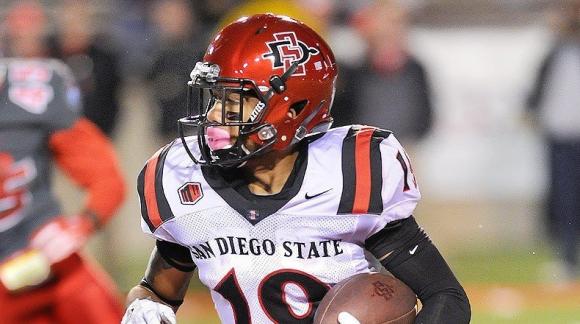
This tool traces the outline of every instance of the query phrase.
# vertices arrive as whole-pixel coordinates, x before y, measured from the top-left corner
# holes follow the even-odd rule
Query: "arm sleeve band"
[[[145,288],[153,293],[162,301],[166,304],[167,304],[175,308],[178,308],[183,302],[183,300],[172,300],[165,298],[158,293],[149,283],[144,277],[139,284],[141,286]]]
[[[193,261],[189,250],[183,246],[173,243],[161,240],[157,240],[156,243],[157,250],[160,256],[169,264],[179,270],[185,272],[190,272],[194,271],[196,267]]]
[[[464,290],[442,256],[426,234],[418,225],[412,216],[406,219],[388,224],[385,228],[372,236],[367,240],[365,246],[375,257],[380,260],[381,264],[395,276],[409,286],[417,295],[423,306],[416,319],[415,323],[427,323],[431,324],[446,323],[469,323],[471,315],[469,300]]]

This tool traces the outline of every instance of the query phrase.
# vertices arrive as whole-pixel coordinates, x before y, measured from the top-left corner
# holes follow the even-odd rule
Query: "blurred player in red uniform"
[[[122,304],[113,282],[102,270],[88,261],[79,251],[91,235],[105,224],[119,207],[125,196],[125,186],[112,145],[96,126],[82,117],[79,92],[65,65],[55,60],[0,58],[0,296],[1,322],[9,324],[36,323],[118,323],[122,315]],[[58,165],[63,172],[87,192],[84,209],[74,216],[65,217],[52,189],[52,164]]]
[[[210,290],[218,314],[222,323],[312,323],[316,307],[331,286],[350,276],[373,271],[364,250],[373,254],[383,266],[414,290],[423,304],[416,323],[469,323],[470,307],[466,294],[441,255],[412,215],[420,194],[407,154],[391,132],[368,126],[352,125],[330,129],[332,118],[330,113],[338,70],[331,48],[312,29],[289,17],[262,14],[240,19],[224,28],[210,44],[202,62],[198,62],[191,73],[190,87],[200,98],[187,117],[180,120],[181,138],[160,150],[147,162],[138,179],[143,230],[157,240],[144,279],[130,291],[123,324],[175,323],[175,312],[181,303],[194,270],[198,270],[200,279]],[[193,126],[193,133],[183,132]]]

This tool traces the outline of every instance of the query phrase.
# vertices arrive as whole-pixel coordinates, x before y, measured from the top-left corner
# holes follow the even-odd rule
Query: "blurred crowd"
[[[212,31],[244,15],[261,12],[271,12],[289,15],[305,22],[326,36],[335,50],[341,69],[341,78],[335,104],[335,125],[345,125],[353,122],[378,124],[384,127],[388,125],[403,139],[416,140],[423,136],[430,126],[431,116],[427,79],[423,66],[407,52],[406,34],[409,21],[408,6],[401,6],[395,1],[344,1],[320,0],[270,1],[251,0],[192,1],[182,0],[133,1],[51,1],[21,0],[2,7],[2,51],[5,56],[32,57],[55,57],[64,60],[72,69],[83,92],[85,115],[110,136],[114,134],[119,112],[119,92],[123,82],[144,81],[149,85],[158,108],[155,112],[159,135],[168,140],[175,135],[175,121],[185,113],[185,84],[196,61],[200,59]],[[363,82],[359,87],[349,87],[347,81]],[[389,110],[380,113],[378,107]]]
[[[305,22],[324,35],[335,52],[340,70],[333,112],[336,126],[356,123],[371,124],[393,130],[404,144],[411,147],[425,138],[432,128],[435,119],[433,107],[432,80],[426,67],[408,48],[408,34],[415,12],[425,1],[363,0],[211,0],[131,0],[113,1],[63,0],[57,1],[22,0],[4,2],[0,7],[0,52],[3,56],[60,58],[70,66],[82,90],[85,116],[95,122],[107,135],[114,137],[122,110],[119,93],[125,84],[137,82],[146,85],[150,91],[160,144],[176,136],[176,119],[185,114],[186,86],[190,71],[200,58],[212,32],[243,15],[261,12],[287,14]],[[536,89],[530,96],[530,112],[535,113],[549,144],[551,185],[549,192],[547,219],[558,255],[562,257],[571,276],[578,271],[578,241],[580,225],[580,99],[580,11],[576,5],[574,10],[562,7],[558,28],[561,36],[547,58],[538,78]]]

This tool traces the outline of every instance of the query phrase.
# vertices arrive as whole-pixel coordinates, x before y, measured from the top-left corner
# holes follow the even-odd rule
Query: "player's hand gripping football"
[[[58,217],[52,220],[35,233],[32,238],[30,243],[32,248],[40,252],[49,260],[50,264],[55,264],[65,259],[82,248],[86,243],[94,230],[94,223],[89,217],[80,215],[69,217]]]
[[[340,312],[338,315],[338,320],[339,324],[361,324],[358,320],[358,319],[348,312]]]
[[[136,299],[130,304],[125,313],[121,322],[121,324],[175,324],[177,323],[174,311],[167,305],[147,299]]]

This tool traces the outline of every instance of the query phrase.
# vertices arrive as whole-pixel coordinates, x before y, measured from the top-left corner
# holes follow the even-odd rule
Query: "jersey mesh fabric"
[[[246,299],[253,305],[270,301],[260,301],[259,287],[264,278],[273,273],[283,269],[301,272],[314,276],[325,283],[330,285],[356,273],[368,272],[369,266],[360,243],[351,241],[353,228],[356,226],[357,216],[325,216],[274,214],[253,226],[234,210],[229,208],[216,208],[179,217],[166,225],[171,227],[171,231],[179,243],[186,246],[198,246],[207,241],[215,254],[206,259],[193,258],[198,267],[200,280],[212,290],[233,268],[238,283]],[[285,288],[285,299],[297,314],[304,314],[308,307],[305,301],[304,291],[293,285]],[[234,323],[230,303],[219,294],[211,291],[222,323]],[[240,255],[237,238],[256,239],[260,248],[260,255]],[[237,254],[232,254],[230,245],[228,253],[221,254],[215,238],[222,238],[229,242],[229,237],[233,237]],[[271,323],[271,321],[259,307],[251,307],[252,323]],[[328,243],[326,254],[318,241],[330,240],[338,240],[340,254],[335,250],[334,243]],[[299,242],[305,244],[301,259],[296,245],[287,243],[289,250],[284,248],[284,242]],[[269,248],[268,240],[272,241],[275,251],[272,256],[264,253],[264,247]],[[315,242],[316,252],[310,250],[310,242]]]

